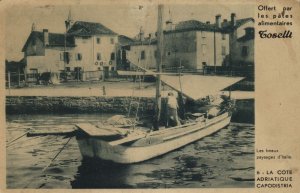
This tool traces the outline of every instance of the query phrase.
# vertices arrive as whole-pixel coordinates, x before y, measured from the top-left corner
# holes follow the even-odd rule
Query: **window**
[[[170,56],[171,54],[171,52],[169,50],[167,53],[167,56]]]
[[[38,69],[33,68],[29,68],[31,69],[29,70],[31,74],[37,74],[38,73]]]
[[[62,53],[64,52],[60,53],[60,61],[64,61],[64,53]]]
[[[202,38],[206,38],[206,32],[205,31],[201,31],[201,36]]]
[[[115,52],[111,53],[111,56],[110,60],[115,60],[115,53],[113,53]]]
[[[114,71],[116,69],[113,67],[111,67],[111,71]]]
[[[248,46],[243,46],[241,52],[241,56],[245,57],[248,56]]]
[[[99,37],[97,38],[96,39],[97,44],[100,44],[101,43],[101,39]]]
[[[226,47],[224,46],[222,46],[222,55],[225,56],[226,54]]]
[[[206,45],[207,44],[203,44],[201,45],[202,49],[202,54],[205,55],[207,50]]]
[[[110,38],[111,45],[112,44],[114,44],[114,38]]]
[[[70,67],[66,67],[65,70],[65,71],[70,72]]]
[[[64,58],[64,60],[68,65],[70,61],[70,53],[68,52],[63,52]]]
[[[101,53],[97,53],[97,60],[101,60]]]
[[[82,59],[82,54],[81,53],[77,53],[76,55],[76,59],[77,61],[81,61]]]
[[[141,54],[140,59],[143,60],[144,60],[146,56],[145,55],[145,51],[143,51],[145,50],[141,51]]]
[[[226,40],[226,34],[224,33],[222,33],[222,40]]]

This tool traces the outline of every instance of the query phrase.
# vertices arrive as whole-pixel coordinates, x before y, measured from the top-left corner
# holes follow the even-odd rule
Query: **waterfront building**
[[[174,29],[169,30],[165,32],[165,62],[166,68],[177,68],[181,66],[185,69],[196,71],[200,71],[204,68],[208,66],[222,66],[229,54],[229,35],[221,26],[221,15],[217,15],[215,24],[210,24],[210,22],[205,22],[205,23],[195,20],[182,21],[177,24]]]
[[[169,19],[166,23],[166,27],[164,33],[164,45],[163,58],[164,62],[163,69],[168,70],[175,70],[180,67],[187,70],[196,71],[202,71],[206,68],[215,69],[227,69],[222,67],[228,67],[245,64],[254,63],[254,57],[253,53],[254,47],[254,18],[248,18],[236,19],[236,14],[232,12],[230,20],[224,19],[222,22],[221,15],[215,15],[215,23],[205,22],[194,20],[182,21],[175,25]],[[156,47],[157,47],[155,38],[143,38],[143,33],[139,32],[138,38],[142,37],[143,40],[140,39],[132,43],[127,51],[128,59],[133,63],[149,69],[155,68],[155,59]]]
[[[25,70],[24,70],[26,74],[30,74],[32,75],[45,72],[58,72],[64,70],[64,63],[65,65],[64,56],[64,52],[73,50],[75,46],[74,39],[70,36],[65,39],[65,35],[57,33],[49,33],[48,29],[45,29],[41,32],[33,29],[30,34],[21,51],[24,52]],[[30,77],[33,78],[34,76]]]
[[[25,70],[27,74],[40,74],[46,72],[56,73],[63,72],[73,72],[76,74],[81,74],[80,79],[82,80],[94,78],[98,79],[102,76],[107,77],[114,71],[116,71],[117,62],[118,34],[101,24],[97,23],[81,21],[77,21],[73,24],[69,18],[66,22],[66,33],[49,33],[48,29],[44,29],[42,33],[34,29],[29,36],[22,50],[24,53],[26,64]]]
[[[118,35],[110,29],[99,23],[88,22],[82,21],[76,21],[70,28],[67,32],[67,36],[73,37],[76,47],[66,54],[73,60],[66,65],[66,71],[82,71],[92,71],[103,70],[105,75],[110,71],[116,71],[116,56],[118,39]]]

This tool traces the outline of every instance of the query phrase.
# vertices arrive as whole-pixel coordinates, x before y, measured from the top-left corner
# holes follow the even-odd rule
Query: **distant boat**
[[[76,125],[77,129],[76,137],[82,156],[86,158],[97,158],[105,160],[109,160],[118,163],[127,164],[141,162],[164,154],[174,150],[212,134],[229,125],[231,117],[231,112],[224,112],[210,119],[203,114],[199,113],[194,114],[195,119],[187,121],[184,125],[167,128],[161,128],[157,131],[148,131],[140,129],[135,129],[130,133],[126,133],[120,128],[109,126],[105,126],[97,127],[88,123]],[[187,97],[194,100],[219,91],[242,79],[242,78],[223,77],[211,76],[212,77],[195,75],[180,76],[180,81],[177,76],[170,76],[161,74],[161,62],[158,67],[158,72],[147,71],[143,74],[139,73],[141,75],[155,74],[157,79],[156,84],[156,113],[155,120],[153,124],[157,126],[161,105],[161,80],[175,90]],[[123,75],[133,75],[136,73],[130,72],[122,72]],[[159,5],[159,15],[161,15],[162,6],[163,5]],[[190,89],[181,89],[183,87]],[[157,37],[160,37],[159,32]],[[158,24],[162,23],[160,20]],[[158,30],[160,33],[162,30]]]

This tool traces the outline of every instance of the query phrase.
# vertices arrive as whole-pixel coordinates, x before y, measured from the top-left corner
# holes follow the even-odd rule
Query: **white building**
[[[118,36],[116,33],[99,23],[86,22],[82,21],[77,21],[71,27],[68,31],[68,36],[72,36],[74,38],[74,42],[76,46],[73,50],[70,51],[71,61],[66,67],[68,71],[79,70],[79,69],[86,72],[89,71],[93,71],[102,70],[106,73],[116,70],[116,57],[118,40]]]
[[[241,38],[245,36],[250,37],[249,32],[253,32],[254,21],[254,18],[248,18],[236,19],[236,15],[232,12],[230,20],[225,19],[221,21],[222,15],[216,15],[214,23],[207,22],[203,22],[196,20],[189,20],[180,22],[173,27],[172,21],[166,21],[166,29],[164,32],[163,69],[177,70],[180,66],[185,69],[195,71],[199,70],[200,72],[206,67],[210,69],[221,68],[239,63],[242,61],[254,61],[253,51],[254,47],[254,37],[250,38]],[[155,40],[150,43],[140,35],[139,37],[144,40],[136,41],[129,46],[130,48],[127,52],[127,59],[131,62],[142,67],[151,68],[156,68],[156,54],[157,44]],[[248,35],[245,34],[245,29],[249,29],[248,31]]]
[[[77,21],[72,25],[68,25],[66,34],[49,33],[47,29],[44,29],[43,32],[32,31],[27,40],[22,50],[24,53],[24,57],[26,61],[26,66],[25,70],[27,74],[40,74],[46,72],[58,73],[63,71],[79,73],[83,73],[81,79],[87,79],[92,76],[96,76],[99,80],[103,74],[107,78],[111,72],[116,70],[118,36],[116,33],[99,23]]]
[[[30,74],[34,74],[46,72],[58,72],[64,70],[64,64],[63,55],[64,51],[70,51],[74,49],[75,45],[73,39],[69,37],[65,39],[65,34],[49,33],[47,29],[44,29],[43,32],[36,31],[32,31],[23,47],[22,52],[24,52],[24,56],[26,65],[25,69],[25,73]]]
[[[148,69],[156,69],[156,65],[157,61],[156,57],[157,51],[157,41],[155,40],[147,39],[145,40],[132,42],[126,51],[126,57],[128,61],[130,61],[131,68],[133,68],[137,66]]]

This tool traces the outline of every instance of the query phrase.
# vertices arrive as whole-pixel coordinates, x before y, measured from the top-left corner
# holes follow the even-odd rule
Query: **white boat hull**
[[[81,153],[83,157],[92,158],[98,158],[113,161],[113,162],[126,164],[139,162],[153,158],[169,152],[176,149],[207,136],[212,134],[229,125],[231,117],[228,113],[219,116],[206,122],[200,122],[194,125],[186,127],[181,129],[189,130],[193,131],[188,133],[181,136],[176,137],[158,142],[157,141],[155,136],[145,137],[143,140],[147,142],[144,146],[135,146],[115,145],[111,145],[107,142],[98,138],[94,137],[77,138],[78,143]]]

